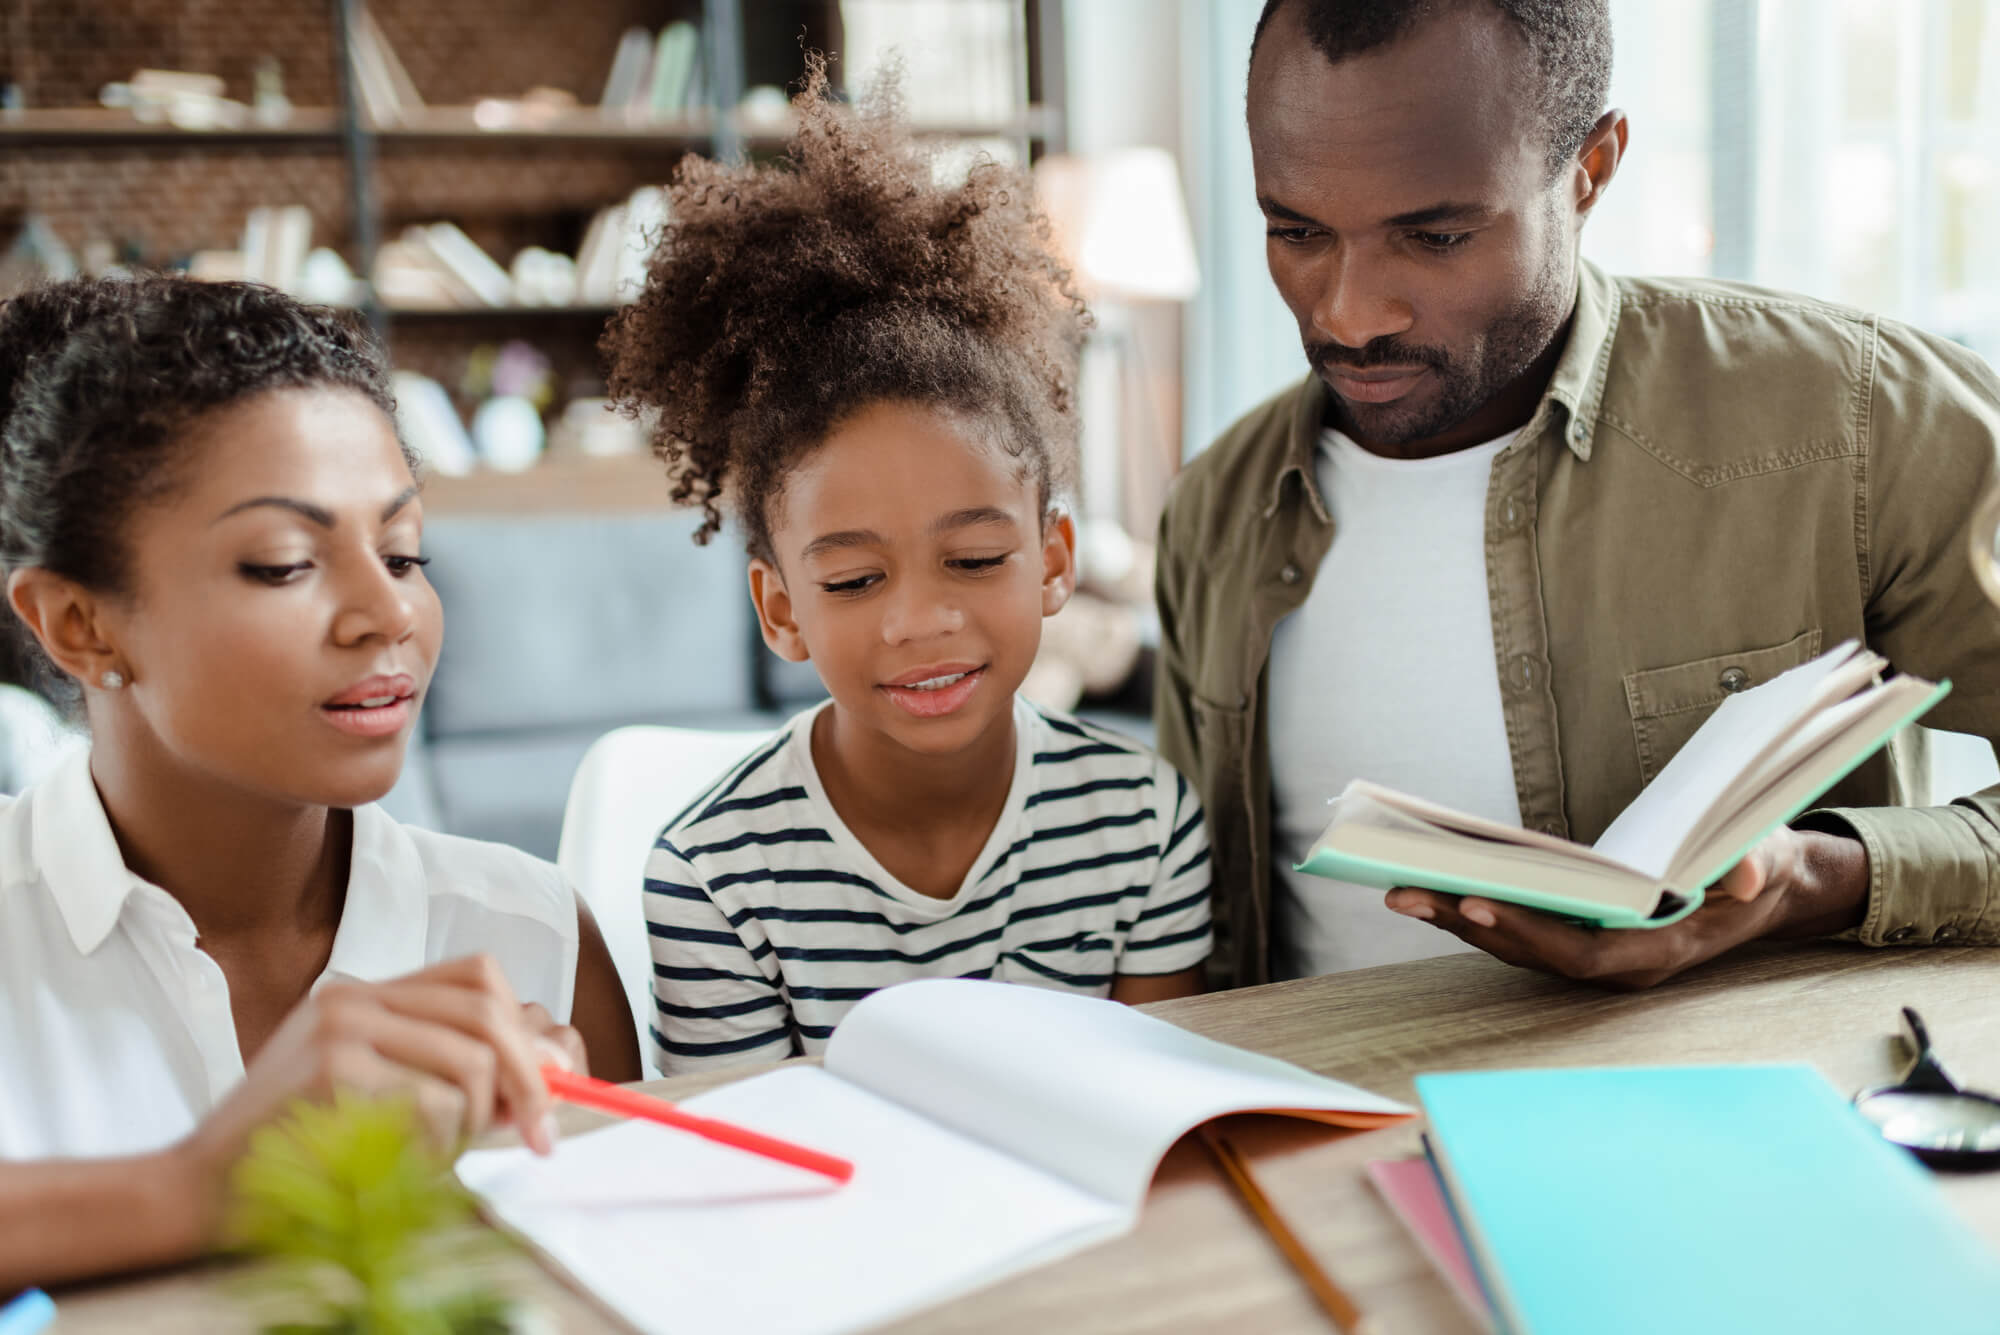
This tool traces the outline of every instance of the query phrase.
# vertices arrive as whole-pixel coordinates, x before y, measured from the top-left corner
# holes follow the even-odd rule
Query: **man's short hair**
[[[1548,165],[1552,174],[1578,151],[1604,108],[1612,63],[1612,32],[1607,0],[1470,0],[1499,8],[1523,35],[1541,74],[1540,111],[1548,133]],[[1286,4],[1298,7],[1311,44],[1332,64],[1391,43],[1431,18],[1444,15],[1468,0],[1266,0],[1253,35],[1252,56],[1273,14]]]

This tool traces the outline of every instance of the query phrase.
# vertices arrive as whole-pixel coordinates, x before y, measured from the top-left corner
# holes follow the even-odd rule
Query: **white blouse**
[[[0,801],[0,1158],[95,1157],[150,1151],[182,1139],[244,1075],[225,976],[198,946],[195,925],[177,900],[126,868],[92,779],[86,750],[76,752],[25,795]],[[564,1023],[570,1012],[578,947],[575,893],[556,868],[515,849],[402,826],[373,804],[355,810],[349,887],[328,964],[316,987],[333,977],[368,982],[391,979],[448,959],[483,952],[496,957],[521,1002],[538,1002]]]

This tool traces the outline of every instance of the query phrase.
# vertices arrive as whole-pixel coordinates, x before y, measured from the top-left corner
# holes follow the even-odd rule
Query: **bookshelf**
[[[537,0],[377,0],[369,19],[360,0],[233,0],[226,21],[197,20],[178,0],[74,0],[62,6],[31,6],[7,33],[13,50],[0,53],[0,83],[19,83],[29,107],[0,111],[0,225],[43,215],[73,252],[167,265],[233,242],[252,205],[300,204],[311,214],[311,245],[333,248],[360,278],[373,276],[377,254],[410,224],[454,220],[500,264],[529,245],[574,257],[594,213],[645,185],[663,183],[687,152],[727,158],[776,152],[789,134],[787,117],[743,113],[745,90],[797,79],[802,45],[836,52],[835,79],[859,76],[844,39],[850,19],[920,29],[924,9],[1000,6],[1025,86],[1006,116],[917,115],[920,134],[947,140],[1007,140],[1022,162],[1063,147],[1061,0],[659,0],[595,0],[583,7],[551,7]],[[358,308],[385,339],[396,364],[446,384],[463,418],[477,402],[458,374],[474,349],[517,338],[535,345],[552,363],[551,424],[569,399],[602,391],[595,340],[615,307],[586,296],[571,304],[408,305],[378,298],[369,285]],[[205,130],[142,122],[125,110],[89,105],[102,84],[125,80],[133,69],[181,69],[213,74],[245,102],[259,65],[279,60],[291,109],[281,120]],[[701,95],[678,110],[632,122],[594,106],[622,32],[656,32],[678,22],[697,29]],[[546,510],[548,495],[571,497],[582,509],[618,508],[629,478],[535,487],[532,473],[459,487],[436,480],[438,504]],[[496,125],[480,100],[548,83],[593,103],[541,111],[520,123]],[[368,102],[383,89],[380,63],[362,68],[383,43],[414,104],[377,124]],[[912,54],[912,73],[948,67]],[[575,477],[614,478],[594,463]]]

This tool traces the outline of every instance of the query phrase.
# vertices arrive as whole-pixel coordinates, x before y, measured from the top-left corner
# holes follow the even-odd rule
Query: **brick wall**
[[[23,89],[30,106],[94,105],[100,87],[145,66],[220,74],[231,97],[249,100],[257,61],[269,54],[283,66],[288,94],[297,105],[332,105],[336,94],[331,0],[0,0],[0,64]],[[566,89],[588,102],[599,96],[620,32],[634,24],[654,29],[677,17],[698,17],[701,0],[379,0],[371,9],[425,101],[445,104],[470,102],[482,96],[517,94],[538,83]]]

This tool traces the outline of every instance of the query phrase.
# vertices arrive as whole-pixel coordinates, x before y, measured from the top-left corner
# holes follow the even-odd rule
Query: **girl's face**
[[[344,808],[376,799],[392,787],[442,640],[441,607],[421,568],[422,505],[389,418],[358,392],[324,387],[270,391],[200,418],[178,487],[159,503],[139,506],[126,528],[131,588],[101,608],[103,632],[126,666],[123,690],[92,692],[92,725],[102,735],[135,734],[181,767],[232,786],[287,801]]]
[[[928,407],[888,401],[870,406],[846,419],[789,477],[771,509],[771,541],[778,563],[752,561],[751,584],[767,643],[787,659],[813,661],[836,704],[852,718],[919,753],[946,754],[963,748],[1009,718],[1014,693],[1037,655],[1041,619],[1061,609],[1074,585],[1073,528],[1067,517],[1045,523],[1037,487],[1016,462],[956,415]]]

